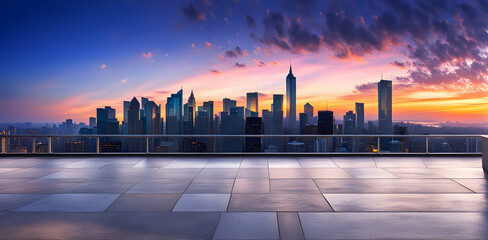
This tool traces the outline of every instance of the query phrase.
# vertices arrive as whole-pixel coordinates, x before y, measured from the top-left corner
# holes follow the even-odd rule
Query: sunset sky
[[[183,87],[184,103],[193,89],[198,105],[210,100],[215,101],[215,112],[220,111],[223,97],[236,99],[239,106],[245,106],[245,92],[260,92],[259,109],[270,109],[272,94],[285,94],[285,79],[291,61],[297,81],[297,112],[302,112],[305,102],[312,104],[316,111],[325,109],[327,104],[339,120],[347,110],[354,110],[354,102],[365,102],[366,120],[377,120],[377,83],[381,77],[393,80],[393,120],[442,121],[488,121],[488,1],[449,1],[445,0],[391,1],[332,1],[296,0],[268,1],[260,0],[147,1],[29,1],[3,1],[0,12],[0,122],[63,122],[67,117],[79,122],[87,122],[89,116],[96,116],[96,107],[112,106],[117,109],[117,115],[122,122],[122,102],[133,97],[147,97],[164,106],[167,97]]]

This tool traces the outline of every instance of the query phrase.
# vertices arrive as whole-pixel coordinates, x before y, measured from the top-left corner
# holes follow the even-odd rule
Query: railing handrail
[[[362,138],[375,137],[391,137],[396,138],[405,137],[409,138],[418,137],[433,137],[431,138],[440,137],[458,137],[462,138],[471,137],[488,137],[487,135],[481,134],[425,134],[405,135],[383,134],[353,134],[349,135],[345,134],[334,134],[330,135],[322,134],[288,134],[290,135],[282,134],[277,135],[269,134],[263,134],[259,135],[253,134],[246,135],[246,134],[229,135],[223,134],[175,134],[168,135],[164,134],[119,134],[101,134],[79,135],[47,134],[40,135],[32,134],[24,135],[18,134],[13,135],[0,135],[0,137],[36,137],[40,138],[47,137],[111,137],[134,138],[141,138],[146,137],[153,138],[176,137],[245,137],[266,137],[264,138],[273,137],[356,137]]]

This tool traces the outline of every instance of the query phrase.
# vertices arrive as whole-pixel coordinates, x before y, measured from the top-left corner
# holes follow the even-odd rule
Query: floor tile
[[[122,179],[90,179],[67,188],[62,191],[65,193],[123,193],[131,187],[137,183],[141,181],[141,179],[130,179],[124,178]]]
[[[338,167],[343,168],[375,168],[376,166],[373,157],[331,157],[331,159]]]
[[[100,168],[106,165],[107,163],[108,162],[93,160],[84,160],[74,163],[70,164],[65,166],[65,168]]]
[[[380,168],[344,168],[344,172],[345,171],[352,176],[356,178],[397,178],[396,176]]]
[[[385,170],[400,178],[446,178],[438,173],[433,169],[427,168],[426,168],[384,168],[384,171]]]
[[[375,162],[377,167],[380,168],[393,168],[402,167],[421,168],[425,168],[426,166],[422,160],[420,158],[416,157],[374,157]]]
[[[213,239],[279,239],[280,237],[278,229],[277,218],[276,213],[270,212],[261,212],[257,213],[251,212],[242,213],[236,212],[231,213],[227,212],[221,213],[221,216]]]
[[[163,169],[174,168],[199,168],[201,169],[205,167],[207,163],[207,161],[192,160],[188,160],[177,158],[179,159],[174,160],[163,167]]]
[[[20,169],[20,170],[3,173],[1,173],[0,178],[32,178],[30,179],[40,178],[60,171],[63,169],[49,168],[27,168],[23,169]]]
[[[233,193],[268,193],[270,192],[270,188],[269,179],[236,179],[235,182],[232,192]]]
[[[338,166],[327,157],[314,158],[310,158],[309,157],[305,158],[301,158],[297,159],[298,162],[302,168],[337,168]]]
[[[299,168],[288,168],[290,169],[283,168],[280,168],[276,169],[269,169],[270,178],[311,178],[310,176],[305,169]]]
[[[488,193],[488,179],[486,178],[484,179],[453,179],[453,180],[466,187],[475,192],[480,193]]]
[[[241,168],[238,170],[237,177],[237,178],[244,179],[265,179],[269,178],[269,172],[268,168]]]
[[[311,178],[353,178],[350,174],[346,173],[343,169],[337,168],[305,168],[305,170]]]
[[[183,194],[178,201],[174,207],[172,212],[203,212],[222,211],[226,211],[230,198],[230,194]]]
[[[0,217],[0,237],[7,239],[148,239],[167,239],[171,240],[180,239],[211,239],[214,233],[217,223],[219,217],[219,213],[189,213],[155,212],[151,213],[145,212],[129,212],[77,213],[37,213],[15,212]]]
[[[0,193],[47,193],[45,194],[52,193],[60,193],[69,188],[81,182],[85,181],[85,179],[71,179],[65,178],[67,179],[37,179],[26,182],[22,184],[16,185],[12,187],[1,190],[0,189]]]
[[[131,187],[126,193],[183,193],[189,185],[192,179],[146,179]]]
[[[301,239],[305,239],[302,229],[301,225],[300,220],[297,213],[295,212],[278,212],[278,219],[280,234],[281,239],[297,239],[295,240]]]
[[[147,177],[148,178],[188,178],[188,179],[196,177],[201,170],[203,169],[199,168],[173,168],[167,169],[161,168],[163,169],[154,172]]]
[[[259,157],[244,157],[242,161],[240,167],[240,169],[247,168],[268,168],[268,163],[267,158]]]
[[[128,194],[123,194],[113,202],[107,210],[108,211],[131,212],[159,212],[163,211],[166,212],[170,212],[179,198],[180,198],[181,194],[134,194],[126,193]]]
[[[298,163],[296,159],[279,159],[269,158],[268,161],[269,168],[301,168],[300,164]]]
[[[133,166],[133,168],[160,168],[166,165],[174,159],[170,159],[160,158],[155,159],[149,158],[151,159],[147,159],[139,161],[138,163]]]
[[[0,194],[0,212],[3,212],[12,211],[19,208],[38,200],[50,195],[46,194]]]
[[[321,194],[271,194],[232,194],[229,206],[229,211],[332,211],[327,202]]]
[[[15,210],[21,212],[101,212],[105,210],[120,194],[54,194]]]
[[[439,174],[447,178],[488,178],[488,176],[486,172],[481,168],[437,168],[433,170]]]
[[[470,190],[455,182],[449,179],[315,179],[316,184],[322,193],[472,193]]]
[[[191,183],[186,190],[185,193],[231,193],[233,185],[234,185],[234,179],[216,179],[218,178],[213,179],[195,178]]]
[[[213,160],[209,161],[205,167],[206,168],[239,168],[241,164],[241,160],[230,160],[220,159],[218,160]]]
[[[335,211],[421,211],[428,211],[432,212],[439,211],[488,211],[488,200],[484,194],[476,194],[472,193],[464,194],[456,193],[458,194],[324,194],[325,197]]]
[[[488,233],[485,227],[488,223],[486,214],[476,213],[308,213],[304,212],[299,214],[305,236],[308,239],[484,239],[488,238]]]
[[[270,183],[271,193],[319,193],[319,191],[316,185],[312,179],[270,179]]]
[[[422,161],[424,162],[427,167],[432,168],[478,168],[482,167],[481,164],[481,158],[479,157],[421,157]]]
[[[195,177],[200,178],[235,178],[237,174],[238,169],[236,168],[205,168]]]

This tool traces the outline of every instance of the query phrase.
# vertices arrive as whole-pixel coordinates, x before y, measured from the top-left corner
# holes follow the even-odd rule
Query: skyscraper
[[[246,106],[248,110],[258,113],[258,92],[253,92],[251,93],[247,93],[247,106]]]
[[[195,113],[197,109],[196,102],[193,92],[193,90],[191,90],[191,93],[188,99],[188,102],[187,107],[190,108],[190,106],[193,110],[192,114],[193,118],[193,127],[195,123],[195,117],[196,117]],[[186,108],[185,111],[185,117],[184,115],[185,120],[189,120],[186,117],[186,115],[188,110]]]
[[[208,112],[209,113],[210,129],[211,127],[210,132],[211,134],[215,133],[213,117],[214,117],[214,102],[212,101],[206,101],[208,102],[203,102],[203,110]]]
[[[286,108],[287,128],[289,132],[294,133],[296,132],[296,77],[293,75],[292,70],[291,63],[290,65],[289,74],[287,75],[286,80]]]
[[[306,113],[300,113],[299,116],[299,120],[300,134],[304,134],[305,127],[309,124],[308,119],[308,114]]]
[[[166,133],[169,134],[181,134],[183,130],[183,117],[182,119],[183,105],[182,100],[183,90],[181,89],[176,94],[172,94],[170,95],[172,96],[167,98],[166,109]]]
[[[333,112],[331,111],[319,111],[318,114],[318,134],[328,135],[332,135],[334,132],[334,123]]]
[[[89,120],[89,127],[92,128],[96,127],[96,118],[94,117],[90,117]]]
[[[314,122],[314,110],[313,106],[309,103],[307,102],[304,106],[304,113],[308,115],[308,122],[309,124],[313,124]]]
[[[230,114],[230,108],[235,107],[236,107],[236,102],[237,101],[226,98],[224,98],[223,101],[223,112],[226,112]]]
[[[386,80],[381,80],[378,84],[378,115],[379,127],[378,132],[381,134],[392,134],[392,81]]]
[[[131,101],[128,110],[128,134],[141,134],[140,114],[140,105],[137,99],[134,97]]]
[[[119,133],[118,128],[118,123],[116,118],[115,117],[115,109],[114,109],[109,106],[104,107],[106,108],[97,108],[97,116],[96,120],[97,122],[97,134],[117,134]]]
[[[145,104],[144,108],[145,116],[145,131],[143,131],[147,134],[160,134],[161,132],[160,125],[161,127],[160,110],[160,106],[159,106],[153,101],[149,101]]]
[[[248,117],[246,118],[245,127],[245,131],[246,135],[258,135],[263,133],[263,125],[262,118],[260,117]],[[245,151],[248,152],[261,152],[261,138],[259,137],[247,137],[246,140],[245,147]]]
[[[274,94],[273,96],[272,113],[272,128],[271,133],[274,134],[282,134],[283,132],[283,95]]]
[[[365,125],[364,118],[364,103],[355,103],[356,121],[356,134],[363,134],[364,132],[364,123]]]
[[[356,115],[352,112],[354,111],[347,111],[343,118],[343,134],[355,134],[356,132]]]
[[[124,120],[123,118],[123,123],[127,124],[128,120],[128,110],[130,103],[130,101],[123,101],[123,116]]]

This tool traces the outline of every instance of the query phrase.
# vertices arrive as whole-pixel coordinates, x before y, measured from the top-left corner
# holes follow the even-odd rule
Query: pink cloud
[[[153,53],[149,51],[146,53],[142,53],[142,56],[146,58],[152,58],[153,57]]]
[[[212,47],[212,44],[208,42],[205,42],[205,47],[208,48]]]
[[[102,69],[106,69],[107,65],[105,64],[101,64],[100,68]]]

